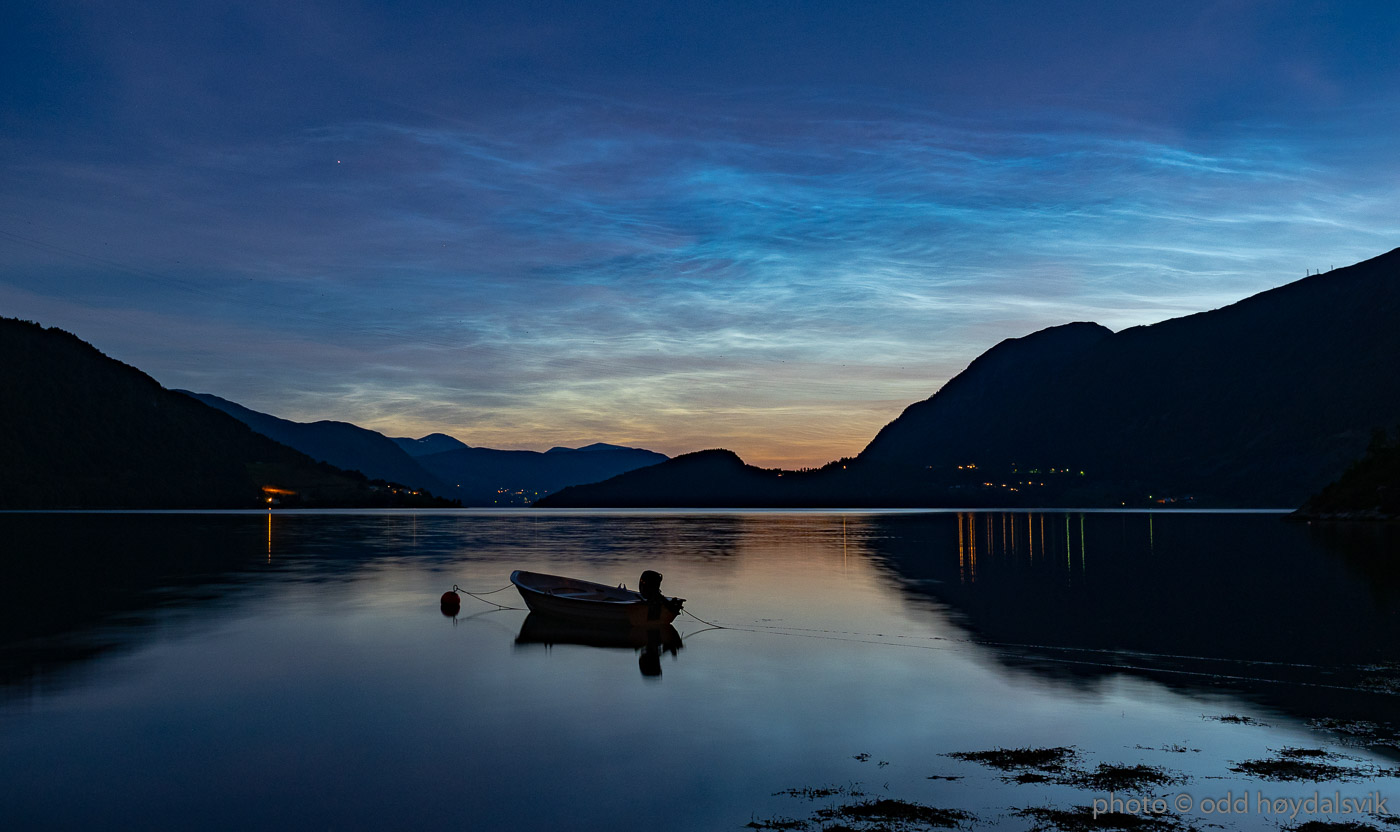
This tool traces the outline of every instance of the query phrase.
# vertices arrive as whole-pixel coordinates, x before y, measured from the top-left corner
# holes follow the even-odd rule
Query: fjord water
[[[1313,527],[1266,513],[898,512],[586,513],[525,511],[0,515],[0,816],[9,828],[393,829],[427,825],[479,829],[740,829],[753,820],[809,817],[817,804],[781,791],[828,786],[975,812],[985,828],[1027,829],[1015,807],[1088,805],[1094,794],[1060,784],[1014,784],[946,752],[1073,745],[1089,765],[1100,761],[1160,765],[1191,779],[1164,793],[1296,795],[1400,791],[1393,776],[1326,784],[1257,782],[1229,768],[1289,746],[1335,750],[1362,765],[1394,766],[1386,725],[1400,717],[1400,537],[1393,526]],[[498,590],[517,567],[633,586],[644,568],[664,572],[663,591],[688,598],[687,608],[722,630],[682,616],[680,649],[661,653],[659,677],[641,672],[657,651],[639,646],[597,647],[558,633],[532,640],[525,613],[466,597],[455,620],[438,611],[438,596],[454,584],[473,591]],[[1187,816],[1235,829],[1274,828],[1265,818]],[[484,597],[506,606],[523,606],[513,589]]]

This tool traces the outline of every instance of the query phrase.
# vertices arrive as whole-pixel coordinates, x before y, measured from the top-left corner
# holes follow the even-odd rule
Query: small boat
[[[640,592],[566,577],[518,570],[511,573],[510,579],[531,611],[544,616],[580,621],[620,624],[642,628],[672,624],[685,600],[660,596],[658,591],[654,602]],[[659,586],[659,574],[654,582]]]

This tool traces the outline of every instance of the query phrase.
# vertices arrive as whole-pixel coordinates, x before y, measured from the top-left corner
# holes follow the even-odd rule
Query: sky
[[[1400,4],[1385,2],[781,2],[121,3],[6,3],[0,20],[0,313],[66,329],[171,387],[212,393],[285,418],[346,420],[396,436],[446,432],[473,446],[543,449],[602,441],[674,453],[726,446],[754,464],[799,468],[855,454],[907,405],[925,398],[997,341],[1070,321],[1093,320],[1116,330],[1206,310],[1400,245]]]

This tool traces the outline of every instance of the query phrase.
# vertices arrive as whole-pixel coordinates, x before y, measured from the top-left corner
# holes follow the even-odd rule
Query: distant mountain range
[[[1399,249],[1362,263],[1300,280],[1223,308],[1114,333],[1094,323],[1071,323],[1002,342],[986,352],[930,398],[912,405],[882,429],[860,455],[808,472],[775,472],[753,468],[728,451],[703,451],[593,485],[567,488],[540,501],[543,506],[1006,506],[1099,505],[1296,506],[1339,475],[1365,449],[1373,429],[1400,423],[1400,254]]]
[[[518,450],[502,450],[464,446],[454,449],[417,456],[417,462],[454,488],[446,492],[460,498],[465,505],[520,505],[532,503],[542,496],[568,486],[602,481],[623,473],[665,462],[669,458],[657,452],[601,443],[575,449],[555,447],[546,452]]]
[[[241,422],[190,397],[166,389],[141,371],[108,357],[68,332],[14,319],[0,318],[0,499],[0,509],[117,508],[242,508],[278,505],[327,506],[441,506],[443,502],[370,481],[364,476],[339,470],[254,431]]]
[[[570,485],[597,482],[634,469],[666,461],[669,457],[652,451],[598,443],[575,449],[556,447],[544,452],[475,448],[439,432],[417,439],[404,437],[390,438],[375,431],[338,421],[296,422],[259,412],[210,394],[179,391],[230,415],[261,434],[337,467],[457,499],[467,506],[528,505],[540,496]]]
[[[440,495],[447,494],[451,489],[417,462],[394,441],[377,432],[339,421],[295,422],[253,410],[211,394],[177,390],[237,419],[259,433],[298,450],[313,458],[346,470],[359,470],[367,476],[403,484],[415,489],[425,489]]]

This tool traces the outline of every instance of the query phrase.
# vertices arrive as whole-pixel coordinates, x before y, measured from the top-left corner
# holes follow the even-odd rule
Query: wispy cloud
[[[798,90],[665,101],[559,96],[546,104],[469,119],[348,121],[255,141],[190,147],[167,158],[94,162],[34,158],[8,164],[0,208],[0,299],[6,311],[70,326],[172,385],[200,388],[291,418],[343,418],[398,434],[445,430],[477,445],[544,446],[600,439],[643,444],[671,453],[725,445],[762,464],[803,465],[855,452],[906,404],[925,397],[995,341],[1066,321],[1094,319],[1116,329],[1210,308],[1302,276],[1305,269],[1348,263],[1394,247],[1400,196],[1384,185],[1400,174],[1394,159],[1337,160],[1336,140],[1304,128],[1258,127],[1193,139],[1072,110],[1017,119],[949,117],[922,108],[826,99],[817,107]]]

